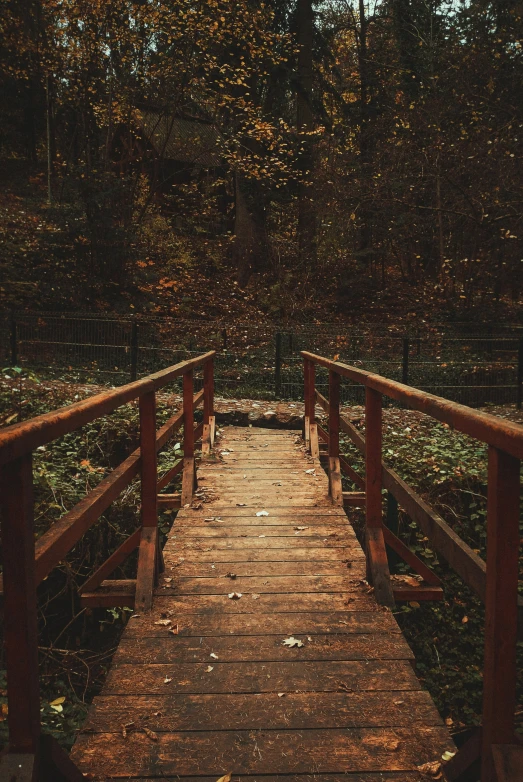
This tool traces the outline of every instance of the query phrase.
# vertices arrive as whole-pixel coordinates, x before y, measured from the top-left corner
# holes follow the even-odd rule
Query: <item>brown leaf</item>
[[[400,745],[400,741],[397,739],[391,739],[385,743],[385,748],[390,751],[397,751]]]
[[[158,740],[158,735],[153,731],[146,727],[142,727],[144,732],[151,741],[157,742]]]
[[[218,782],[231,782],[232,772],[221,777],[216,781]]]
[[[417,766],[417,770],[423,775],[430,778],[435,779],[439,779],[442,777],[441,770],[441,764],[437,761],[432,762],[428,762],[422,765]]]

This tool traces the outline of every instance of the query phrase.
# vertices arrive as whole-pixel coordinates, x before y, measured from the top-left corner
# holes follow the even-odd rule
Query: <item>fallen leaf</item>
[[[63,707],[62,705],[65,701],[66,700],[64,696],[62,696],[58,698],[49,703],[50,707],[55,711],[59,713],[63,712]]]
[[[278,697],[285,697],[285,694],[287,693],[282,692],[280,693],[278,693]]]
[[[246,503],[236,503],[236,506],[241,507],[245,507],[246,505]]]
[[[231,599],[239,599],[242,597],[242,593],[233,592],[228,594],[228,598]]]
[[[466,616],[463,616],[462,620],[461,620],[463,624],[464,624],[468,623],[469,619],[468,620],[468,616],[464,615]]]
[[[169,627],[168,633],[175,635],[178,635],[178,624],[177,624],[170,628]]]
[[[215,519],[214,517],[210,517],[208,518],[204,518],[204,522],[211,522],[215,521]]]
[[[144,732],[151,741],[157,742],[158,740],[158,735],[153,731],[146,727],[142,727]]]
[[[256,512],[256,516],[259,517],[265,516],[269,516],[269,514],[267,511],[263,510],[262,511]]]
[[[250,596],[255,600],[257,599],[261,596],[258,594],[254,593]]]
[[[210,672],[213,671],[213,666],[210,665],[209,664],[205,670],[206,672]]]
[[[171,620],[169,619],[162,619],[157,621],[153,624],[163,626],[168,626],[171,624]]]
[[[236,580],[237,576],[235,573],[229,572],[225,574],[225,577],[227,577],[234,580],[235,578]]]
[[[171,682],[172,680],[172,678],[165,677],[164,682],[165,684],[166,682],[166,684]]]
[[[267,536],[263,534],[258,536],[260,538],[264,538]]]
[[[295,526],[294,529],[299,531],[303,531],[309,528],[306,526]]]
[[[232,772],[221,777],[216,781],[218,782],[231,782]]]
[[[451,760],[455,755],[456,754],[455,752],[445,751],[442,755],[442,760],[446,761],[447,762]]]
[[[210,653],[210,657],[214,659],[219,659],[217,654],[213,653]]]
[[[409,601],[409,606],[413,608],[419,608],[420,606],[420,604],[418,602],[414,601],[410,602]]]
[[[417,770],[423,775],[434,779],[438,779],[442,777],[441,770],[441,764],[437,761],[432,762],[428,762],[422,765],[417,766]]]
[[[302,641],[291,636],[291,637],[284,639],[283,644],[290,648],[297,647],[303,647],[304,645]]]
[[[315,475],[315,468],[310,468],[312,469],[308,469],[304,472],[307,474]]]

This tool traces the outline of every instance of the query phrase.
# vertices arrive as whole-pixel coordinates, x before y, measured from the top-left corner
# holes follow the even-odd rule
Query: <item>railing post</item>
[[[282,334],[278,331],[275,335],[275,395],[278,399],[281,393],[281,360],[282,338]]]
[[[139,550],[135,604],[135,610],[148,611],[152,609],[153,592],[156,579],[159,558],[158,553],[159,546],[157,508],[157,462],[156,439],[156,404],[155,391],[150,391],[139,398],[140,424],[141,480],[141,512],[142,534]]]
[[[32,458],[30,453],[2,467],[0,482],[0,501],[1,505],[4,589],[5,645],[7,676],[9,741],[9,752],[22,755],[38,755],[40,739],[40,705],[38,661],[37,614],[37,601],[36,597]]]
[[[310,379],[309,374],[309,365],[310,363],[308,359],[304,358],[303,362],[304,384],[304,437],[307,450],[309,449],[310,439],[310,402],[309,383]]]
[[[518,345],[518,357],[517,380],[517,409],[520,410],[522,406],[523,396],[523,338],[520,338]]]
[[[17,325],[15,317],[13,313],[11,313],[9,319],[10,345],[10,363],[12,367],[17,366],[18,358],[17,331]]]
[[[130,371],[131,375],[131,381],[135,381],[137,378],[138,352],[138,326],[137,321],[133,318],[131,325],[130,359],[131,367]]]
[[[181,503],[182,507],[191,503],[195,484],[195,469],[194,452],[195,448],[194,433],[193,371],[191,369],[183,375],[183,400],[184,422],[184,437],[183,441],[184,461]]]
[[[334,504],[343,506],[343,498],[340,467],[339,450],[340,410],[340,375],[336,372],[330,369],[329,374],[329,416],[328,423],[329,441],[328,445],[329,467],[329,490],[331,498]]]
[[[317,427],[315,419],[315,407],[316,403],[315,388],[315,365],[313,361],[308,361],[308,397],[309,401],[308,405],[309,415],[309,448],[311,456],[316,459],[319,459],[319,447]]]
[[[374,587],[376,599],[379,603],[392,607],[394,603],[382,524],[382,401],[381,394],[366,386],[365,439],[365,451],[366,473],[365,479],[366,493],[366,539],[367,577]]]
[[[208,455],[214,443],[215,418],[214,413],[214,365],[212,359],[204,365],[204,397],[203,420],[202,451],[203,456]]]
[[[409,338],[404,338],[402,341],[403,350],[402,351],[402,383],[408,386],[409,376],[409,352],[410,342]]]
[[[487,579],[485,609],[485,650],[483,684],[482,759],[481,782],[495,782],[496,778],[492,757],[492,744],[514,744],[514,716],[516,701],[516,664],[519,528],[520,488],[520,460],[490,445],[488,467],[487,535]]]

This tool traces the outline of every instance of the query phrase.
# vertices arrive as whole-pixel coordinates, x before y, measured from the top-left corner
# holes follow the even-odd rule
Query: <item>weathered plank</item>
[[[149,729],[164,732],[195,729],[214,730],[218,724],[222,730],[264,729],[269,714],[272,729],[304,729],[407,726],[411,724],[441,726],[441,719],[427,693],[420,691],[404,692],[399,700],[397,693],[379,691],[362,693],[352,693],[350,699],[343,693],[299,693],[289,692],[280,697],[275,693],[208,695],[182,695],[132,696],[124,700],[116,696],[96,697],[85,728],[96,733],[111,732],[118,726],[129,721],[129,713],[137,724],[146,717]]]
[[[284,645],[282,635],[250,637],[247,643],[244,636],[204,637],[196,641],[192,638],[174,635],[165,627],[163,634],[155,637],[123,638],[112,662],[140,665],[153,663],[196,662],[212,663],[211,654],[215,654],[221,662],[252,661],[283,661],[324,660],[413,659],[412,652],[402,635],[386,633],[370,635],[358,635],[351,637],[342,634],[298,635],[304,646],[290,648]]]
[[[419,726],[414,736],[410,728],[378,728],[332,729],[326,737],[325,731],[226,731],[159,733],[155,742],[142,731],[133,731],[125,740],[120,733],[106,734],[82,734],[72,752],[73,760],[82,761],[82,768],[88,767],[117,778],[144,775],[160,766],[164,775],[219,775],[230,770],[237,774],[258,773],[261,766],[266,774],[310,773],[312,769],[320,773],[338,773],[347,768],[370,772],[391,771],[412,771],[419,764],[439,759],[445,748],[453,752],[454,746],[444,728]]]

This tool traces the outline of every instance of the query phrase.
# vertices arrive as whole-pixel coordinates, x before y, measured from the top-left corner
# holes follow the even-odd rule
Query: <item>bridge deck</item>
[[[416,767],[437,760],[454,746],[428,694],[422,690],[411,666],[412,654],[389,610],[380,610],[365,583],[365,557],[343,510],[330,504],[326,474],[305,453],[296,432],[228,427],[220,442],[221,457],[207,460],[198,470],[201,499],[179,512],[164,551],[166,569],[156,593],[153,612],[129,620],[102,694],[94,700],[85,726],[73,750],[73,759],[94,780],[215,780],[224,775],[269,781],[282,777],[305,782],[317,778],[329,782],[413,782],[424,779]],[[303,645],[288,647],[282,642],[292,636]]]

